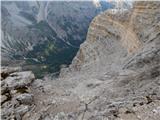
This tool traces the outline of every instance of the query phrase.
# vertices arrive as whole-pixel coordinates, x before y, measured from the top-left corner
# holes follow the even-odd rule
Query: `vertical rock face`
[[[160,17],[160,7],[159,9],[160,2],[135,2],[131,10],[122,9],[119,11],[113,10],[108,10],[104,12],[96,17],[94,19],[91,23],[89,28],[86,41],[82,44],[78,53],[74,59],[70,67],[73,70],[81,70],[81,71],[85,70],[94,71],[98,69],[102,71],[105,70],[110,70],[114,69],[116,71],[123,68],[123,67],[128,68],[133,62],[137,61],[138,57],[144,52],[151,51],[155,49],[156,54],[159,50],[160,44],[159,45],[160,31],[159,19]],[[133,58],[128,64],[124,66],[126,60]],[[157,60],[159,60],[159,56],[157,56]]]
[[[68,69],[63,69],[62,77],[64,80],[67,76],[70,76],[66,79],[72,80],[73,83],[78,82],[72,90],[73,93],[85,104],[82,109],[83,113],[78,112],[81,116],[78,114],[82,120],[141,120],[145,119],[148,120],[157,120],[160,115],[159,107],[160,103],[160,60],[160,2],[144,1],[142,2],[134,2],[131,10],[120,9],[120,11],[114,10],[108,10],[102,13],[93,19],[90,25],[88,32],[86,41],[81,45],[80,49],[77,54],[72,63]],[[67,75],[64,75],[67,70]]]

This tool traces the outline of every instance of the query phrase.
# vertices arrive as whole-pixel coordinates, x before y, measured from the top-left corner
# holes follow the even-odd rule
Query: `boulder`
[[[12,72],[17,72],[21,70],[21,67],[2,67],[1,70],[1,79],[4,79],[10,75],[8,74],[14,73]]]
[[[5,83],[8,85],[8,89],[12,90],[15,89],[24,87],[30,85],[28,84],[32,84],[31,83],[35,78],[34,74],[30,71],[27,71],[23,72],[17,72],[10,74],[10,76],[5,79]]]
[[[16,100],[20,102],[22,104],[31,105],[33,102],[33,95],[32,94],[24,93],[25,94],[18,95],[16,98]]]
[[[18,107],[15,109],[15,112],[21,116],[22,116],[27,112],[29,111],[29,106],[26,105],[22,105]]]
[[[33,103],[33,94],[31,94],[30,87],[30,85],[35,78],[34,74],[30,71],[19,72],[21,71],[20,67],[7,67],[3,67],[1,73],[1,78],[2,76],[1,83],[1,100],[2,110],[2,114],[1,116],[3,120],[14,120],[14,119],[18,120],[22,120],[22,116],[27,112],[29,111],[29,109]]]
[[[7,100],[7,96],[6,95],[2,95],[1,98],[1,104],[2,104]]]
[[[5,85],[5,81],[1,81],[1,94],[4,94],[8,92],[8,87],[6,83]]]

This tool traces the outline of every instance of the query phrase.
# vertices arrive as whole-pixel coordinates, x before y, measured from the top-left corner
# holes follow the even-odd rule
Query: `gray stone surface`
[[[33,95],[31,94],[25,93],[20,95],[19,94],[16,98],[16,100],[17,100],[22,104],[30,104],[28,105],[33,104]]]
[[[19,70],[22,70],[18,67],[3,67],[1,73],[1,75],[5,75],[5,77],[1,78],[1,104],[2,112],[1,119],[4,120],[11,120],[15,119],[18,120],[22,120],[23,115],[31,109],[34,105],[33,106],[34,102],[33,94],[31,94],[30,88],[30,84],[32,83],[35,78],[33,73],[31,71],[27,71],[23,72]]]
[[[7,84],[8,88],[9,89],[13,89],[20,88],[30,85],[28,84],[32,84],[30,83],[35,79],[34,75],[31,71],[28,71],[24,72],[17,72],[10,74],[10,76],[5,79],[5,84]]]

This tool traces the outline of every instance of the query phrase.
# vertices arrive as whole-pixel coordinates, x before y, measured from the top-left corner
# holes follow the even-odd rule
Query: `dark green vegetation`
[[[27,58],[26,63],[24,66],[24,69],[30,69],[35,73],[36,77],[40,78],[44,76],[44,74],[49,73],[57,73],[54,75],[58,75],[60,70],[60,66],[63,64],[69,65],[76,54],[78,50],[78,47],[74,47],[76,46],[74,45],[79,46],[80,44],[81,43],[77,41],[72,37],[73,36],[68,34],[68,38],[66,38],[66,40],[63,40],[59,38],[54,30],[49,26],[47,22],[41,21],[43,22],[38,23],[33,26],[29,26],[30,28],[38,31],[41,36],[45,39],[46,37],[46,40],[45,41],[34,46],[33,50],[29,52],[28,53],[26,57]],[[67,22],[64,26],[64,28],[71,27],[71,23]],[[84,39],[85,37],[87,32],[87,28],[86,31],[84,31],[81,33],[83,37],[81,38]],[[70,40],[70,44],[67,44],[67,40]],[[72,26],[76,27],[75,25]]]

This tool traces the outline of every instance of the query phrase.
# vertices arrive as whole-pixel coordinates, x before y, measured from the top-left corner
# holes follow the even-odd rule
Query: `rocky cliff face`
[[[82,44],[79,51],[77,55],[72,62],[71,69],[76,70],[82,70],[86,71],[87,69],[92,71],[97,69],[103,71],[102,69],[109,70],[115,69],[116,71],[123,68],[130,68],[133,63],[137,62],[137,64],[141,62],[140,68],[144,66],[142,55],[143,53],[150,54],[154,54],[158,53],[159,49],[159,37],[160,32],[159,19],[160,16],[158,4],[157,2],[150,2],[150,4],[147,2],[142,2],[140,3],[133,3],[135,4],[132,10],[123,10],[123,9],[119,11],[113,10],[106,11],[94,18],[90,25],[88,32],[86,41]],[[154,56],[147,58],[145,57],[146,62],[150,63],[151,61],[154,62],[152,59]],[[158,63],[160,57],[156,58]],[[152,51],[152,53],[148,53],[147,51]],[[127,61],[129,62],[127,65]]]
[[[66,74],[69,76],[68,79],[74,75],[78,78],[72,78],[80,83],[72,91],[79,96],[81,100],[88,106],[84,110],[84,116],[81,117],[85,120],[106,119],[121,120],[137,120],[139,119],[156,120],[160,112],[157,111],[160,107],[154,108],[153,105],[159,106],[159,99],[160,93],[158,92],[160,88],[159,86],[160,78],[160,29],[159,20],[160,14],[159,9],[160,2],[141,2],[134,2],[132,10],[120,9],[119,11],[115,10],[108,10],[95,17],[91,23],[88,32],[86,41],[82,44],[78,53],[72,62],[69,68],[65,69],[62,69],[62,79]],[[155,109],[157,114],[152,114]]]
[[[32,93],[34,97],[34,106],[32,110],[30,110],[21,116],[22,119],[27,120],[101,120],[158,120],[160,116],[160,41],[160,25],[159,21],[160,15],[160,2],[147,2],[134,2],[132,10],[125,10],[121,9],[120,11],[112,10],[106,11],[94,18],[90,25],[87,36],[87,40],[81,45],[81,47],[69,68],[62,69],[61,77],[56,79],[52,79],[46,76],[43,80],[34,80],[31,85]],[[4,78],[4,81],[10,81],[10,78]]]

